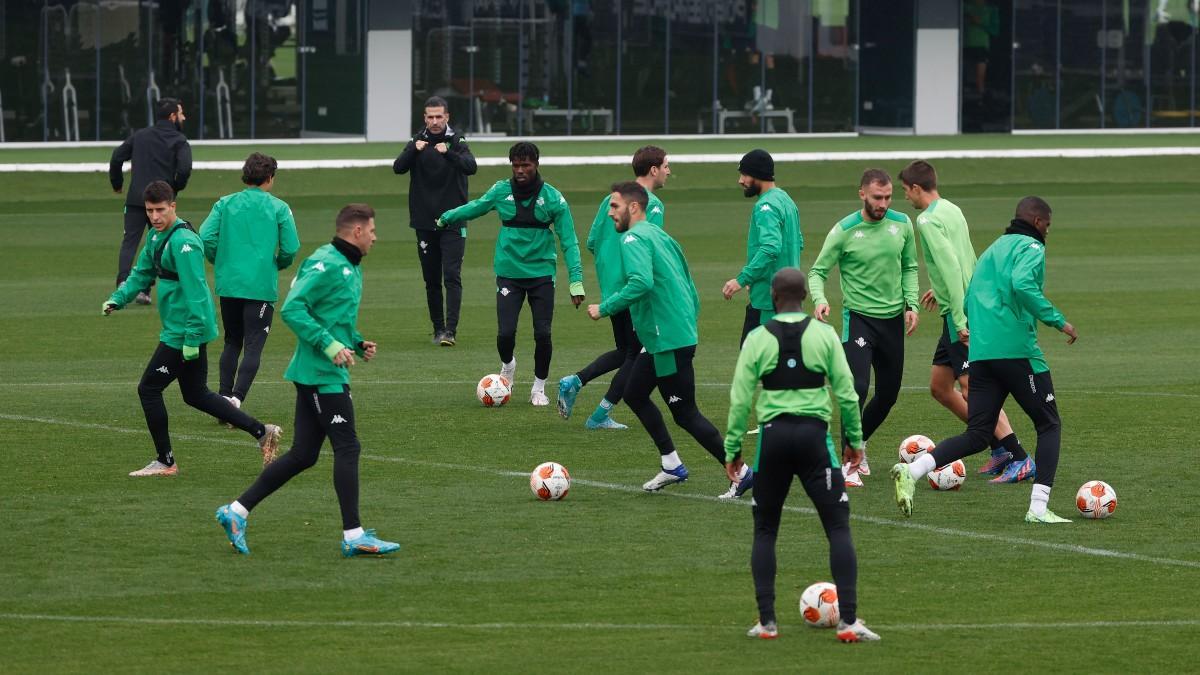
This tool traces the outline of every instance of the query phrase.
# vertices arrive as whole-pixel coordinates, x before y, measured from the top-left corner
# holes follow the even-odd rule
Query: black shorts
[[[965,375],[969,376],[969,348],[961,342],[956,340],[952,341],[950,329],[951,318],[949,314],[942,316],[942,333],[935,349],[931,365],[938,366],[946,366],[952,368],[956,380]]]

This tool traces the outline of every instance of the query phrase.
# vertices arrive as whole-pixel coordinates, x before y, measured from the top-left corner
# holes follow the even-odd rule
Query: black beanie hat
[[[774,181],[774,161],[770,154],[762,149],[754,149],[744,155],[739,164],[739,173],[764,181]]]

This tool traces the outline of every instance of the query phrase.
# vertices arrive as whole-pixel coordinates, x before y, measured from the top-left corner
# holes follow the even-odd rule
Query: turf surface
[[[1069,348],[1057,332],[1042,330],[1064,421],[1063,456],[1050,508],[1074,518],[1073,491],[1088,479],[1106,479],[1122,499],[1113,519],[1042,528],[1022,523],[1029,486],[989,486],[972,473],[961,492],[937,494],[919,487],[913,519],[898,517],[885,474],[900,439],[914,432],[940,439],[962,429],[924,390],[939,324],[929,313],[908,345],[905,391],[870,447],[876,474],[852,494],[861,616],[885,638],[879,645],[842,646],[826,631],[806,629],[794,608],[801,589],[829,576],[824,538],[802,492],[794,490],[781,535],[778,586],[782,639],[770,644],[741,636],[756,616],[748,564],[751,531],[748,504],[711,501],[725,486],[720,469],[683,433],[671,428],[694,477],[664,494],[644,495],[636,488],[655,472],[655,451],[625,406],[615,411],[628,432],[583,432],[583,418],[603,393],[601,383],[586,387],[570,423],[525,403],[533,356],[528,317],[520,325],[516,400],[503,410],[483,410],[473,399],[474,380],[496,369],[491,249],[497,226],[491,216],[472,228],[464,274],[464,316],[456,349],[432,347],[404,197],[408,182],[385,170],[281,173],[276,193],[293,204],[306,254],[329,239],[333,213],[346,201],[363,198],[378,206],[380,242],[368,258],[360,328],[381,345],[378,361],[355,368],[355,399],[364,449],[362,495],[364,524],[405,547],[391,559],[342,560],[329,456],[261,505],[249,520],[249,558],[232,555],[211,512],[237,496],[259,471],[253,442],[182,405],[174,387],[166,393],[181,474],[175,479],[126,478],[153,456],[134,388],[159,330],[154,310],[134,307],[102,319],[98,307],[111,288],[120,233],[120,205],[101,176],[7,174],[0,190],[0,226],[4,239],[0,425],[5,439],[0,584],[0,662],[6,671],[427,671],[782,672],[847,666],[885,671],[1092,670],[1122,672],[1191,668],[1199,654],[1200,520],[1189,505],[1197,479],[1194,422],[1200,391],[1193,345],[1200,339],[1197,229],[1187,207],[1200,184],[1187,159],[938,162],[944,193],[967,213],[979,252],[1003,229],[1019,196],[1037,192],[1056,209],[1048,247],[1047,294],[1080,330],[1080,341]],[[722,301],[719,286],[740,269],[748,209],[731,166],[680,166],[664,192],[669,230],[684,244],[703,300],[697,368],[701,409],[722,429],[744,300]],[[807,267],[832,223],[853,209],[860,164],[780,165],[779,180],[800,203]],[[278,320],[246,409],[290,431],[294,390],[281,379],[294,339]],[[574,371],[611,344],[608,324],[594,324],[559,294],[552,379]],[[581,238],[615,168],[548,169],[545,176],[571,200]],[[180,215],[200,223],[215,197],[238,188],[236,172],[200,172],[180,200]],[[536,503],[523,474],[545,459],[564,463],[577,481],[566,501]],[[485,169],[471,184],[477,195],[503,172]],[[1019,412],[1013,422],[1027,446],[1035,437]]]

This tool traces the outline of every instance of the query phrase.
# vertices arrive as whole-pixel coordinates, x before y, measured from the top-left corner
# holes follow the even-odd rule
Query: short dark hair
[[[449,112],[448,103],[443,97],[434,95],[427,98],[424,104],[423,108],[430,108],[439,107],[448,113]]]
[[[1048,203],[1042,198],[1035,196],[1027,196],[1020,200],[1016,208],[1015,217],[1031,223],[1036,218],[1041,218],[1044,220],[1049,220],[1051,216],[1052,210]]]
[[[648,206],[648,194],[645,188],[635,181],[613,183],[610,191],[620,194],[622,198],[628,201],[638,203],[644,212]]]
[[[772,279],[772,289],[780,301],[802,302],[808,296],[807,284],[805,275],[798,267],[784,267],[775,273]]]
[[[171,185],[166,182],[161,180],[150,182],[143,191],[143,203],[169,203],[175,201],[175,192]]]
[[[365,203],[352,203],[343,207],[339,212],[336,218],[336,231],[343,232],[351,229],[355,226],[361,224],[365,225],[369,220],[375,218],[375,211],[372,207]]]
[[[639,149],[634,153],[632,161],[632,166],[635,176],[640,177],[648,175],[651,169],[655,167],[661,167],[666,157],[666,151],[660,147],[649,145]]]
[[[181,102],[178,98],[166,97],[158,100],[156,104],[156,119],[161,120],[167,120],[173,114],[177,112]]]
[[[540,152],[538,148],[533,142],[522,141],[514,144],[509,151],[509,159],[510,163],[519,159],[527,159],[532,161],[537,164],[540,158]]]
[[[937,177],[936,172],[933,166],[924,160],[915,160],[906,166],[899,174],[899,178],[903,184],[911,186],[913,185],[921,187],[924,191],[931,191],[937,188]]]
[[[860,189],[865,188],[873,183],[877,183],[881,185],[890,185],[892,182],[890,175],[885,170],[876,168],[870,168],[864,171],[860,180]]]
[[[245,185],[261,186],[275,176],[278,165],[275,158],[255,151],[247,157],[243,166],[242,181]]]

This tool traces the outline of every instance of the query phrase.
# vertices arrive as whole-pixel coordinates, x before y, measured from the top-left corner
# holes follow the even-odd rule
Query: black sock
[[[1011,433],[1007,436],[997,440],[993,434],[991,448],[993,449],[1002,446],[1011,453],[1014,461],[1023,461],[1027,458],[1027,454],[1019,442],[1015,433]]]

